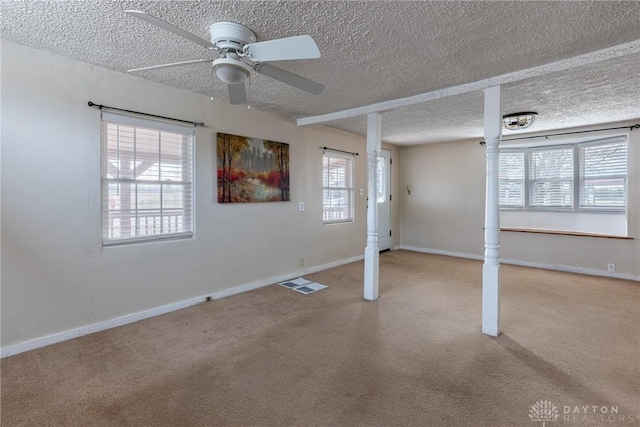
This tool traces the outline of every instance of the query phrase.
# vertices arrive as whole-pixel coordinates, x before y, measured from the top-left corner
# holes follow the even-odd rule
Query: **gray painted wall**
[[[479,139],[474,140],[431,144],[402,148],[400,187],[411,186],[411,196],[404,190],[401,200],[401,246],[434,251],[451,252],[482,258],[484,251],[485,147],[478,145]],[[592,237],[506,232],[501,232],[501,259],[530,264],[542,264],[572,271],[600,272],[607,273],[607,263],[616,263],[616,271],[620,276],[640,279],[640,130],[629,132],[629,185],[628,234],[634,240],[624,240]],[[630,122],[605,125],[589,128],[579,128],[574,130],[596,129],[636,123]],[[603,133],[591,134],[593,138],[602,137]]]
[[[325,127],[299,128],[290,120],[268,113],[226,104],[225,100],[210,102],[209,98],[9,42],[2,42],[2,347],[114,319],[122,316],[275,277],[296,275],[308,269],[363,255],[366,239],[366,151],[364,138]],[[89,102],[207,123],[196,132],[196,235],[195,239],[101,248],[100,143],[100,112],[87,106]],[[275,140],[291,144],[291,202],[223,205],[216,203],[215,168],[215,136],[217,131]],[[322,224],[322,151],[318,148],[325,145],[361,153],[355,160],[356,207],[354,223],[326,226]],[[299,257],[306,257],[305,268],[299,267]],[[305,202],[305,212],[298,211],[298,202]],[[365,189],[365,196],[359,196],[359,188]]]

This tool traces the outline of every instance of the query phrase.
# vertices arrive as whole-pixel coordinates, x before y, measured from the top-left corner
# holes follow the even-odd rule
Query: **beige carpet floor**
[[[359,262],[306,276],[330,287],[309,296],[275,285],[3,359],[1,363],[1,425],[6,426],[531,426],[544,425],[529,418],[531,406],[544,399],[557,408],[558,418],[545,426],[640,426],[640,283],[502,265],[502,335],[494,339],[481,334],[481,262],[395,250],[381,255],[381,297],[376,303],[362,300],[363,262]]]

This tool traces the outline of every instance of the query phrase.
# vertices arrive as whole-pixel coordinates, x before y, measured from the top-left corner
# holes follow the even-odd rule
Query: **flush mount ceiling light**
[[[536,118],[537,114],[536,112],[518,112],[503,116],[503,125],[505,129],[510,130],[518,130],[525,129],[531,126],[534,122]]]

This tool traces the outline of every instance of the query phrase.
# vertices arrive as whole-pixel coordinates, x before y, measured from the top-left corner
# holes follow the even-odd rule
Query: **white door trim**
[[[392,246],[391,226],[392,222],[391,218],[392,212],[391,207],[392,203],[391,186],[391,169],[392,165],[391,158],[391,151],[383,148],[379,153],[379,158],[385,158],[385,190],[386,204],[378,204],[378,246],[380,251],[390,250]]]

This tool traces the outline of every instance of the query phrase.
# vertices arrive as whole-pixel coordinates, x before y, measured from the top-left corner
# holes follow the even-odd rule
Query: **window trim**
[[[102,248],[143,243],[150,243],[177,240],[193,239],[195,235],[196,221],[196,184],[195,161],[196,139],[195,126],[172,122],[168,119],[154,119],[125,113],[102,110],[101,114],[100,129],[100,147],[101,153],[100,157],[101,215],[100,227]],[[160,132],[171,132],[189,136],[187,151],[188,158],[181,164],[188,165],[190,172],[190,181],[159,181],[159,186],[172,184],[188,186],[190,192],[188,196],[190,203],[183,202],[182,210],[190,216],[190,226],[188,231],[110,239],[105,236],[105,223],[108,219],[109,210],[105,200],[105,193],[108,189],[109,182],[127,181],[145,184],[144,180],[138,181],[134,178],[128,179],[109,179],[105,170],[107,163],[105,134],[107,123],[150,129]],[[146,183],[156,184],[155,181]],[[159,147],[159,154],[163,147]]]
[[[524,159],[525,163],[525,202],[526,210],[539,211],[546,211],[569,212],[574,211],[576,206],[575,199],[575,194],[576,190],[575,186],[576,170],[576,150],[573,144],[560,144],[556,145],[535,147],[529,147],[524,150],[525,155]],[[566,150],[568,149],[572,149],[573,171],[571,182],[573,190],[572,199],[572,203],[570,207],[556,206],[531,206],[531,183],[536,180],[530,179],[530,156],[532,152],[562,150]],[[568,181],[568,179],[554,179],[558,182]]]
[[[580,154],[579,150],[584,147],[590,147],[610,144],[623,143],[626,145],[626,156],[627,160],[626,167],[626,173],[623,178],[624,180],[624,206],[619,208],[611,207],[580,207],[580,202],[579,193],[582,181],[580,175],[580,170],[578,170],[576,175],[578,179],[576,186],[578,211],[583,212],[619,213],[623,212],[627,212],[629,204],[629,142],[627,136],[621,136],[617,137],[612,137],[598,140],[588,141],[578,144],[576,144],[576,159]],[[613,176],[609,175],[609,176],[599,178],[610,178]],[[576,160],[576,164],[578,164],[580,160]]]
[[[604,207],[580,207],[580,167],[579,150],[583,147],[604,145],[618,143],[625,143],[627,146],[627,156],[629,152],[629,141],[628,134],[619,134],[602,138],[568,142],[531,145],[526,147],[508,146],[504,148],[500,148],[500,153],[505,152],[520,152],[524,153],[524,203],[522,207],[514,206],[507,206],[500,205],[499,209],[502,211],[535,211],[587,213],[606,213],[619,214],[627,212],[629,204],[629,174],[628,172],[629,162],[627,157],[627,171],[625,183],[625,206],[620,208]],[[535,206],[530,206],[530,199],[529,156],[532,151],[550,150],[559,149],[565,149],[570,147],[573,149],[573,206],[570,208]]]
[[[350,223],[355,223],[355,165],[355,155],[347,153],[329,151],[331,152],[323,152],[322,159],[322,199],[323,197],[322,206],[322,221],[323,225],[330,225]],[[349,201],[350,203],[349,210],[351,217],[347,219],[333,220],[324,220],[324,213],[325,206],[324,201],[324,194],[326,189],[343,190],[349,191]],[[326,158],[330,158],[345,159],[351,163],[351,174],[350,181],[351,187],[324,187],[324,164]]]
[[[523,197],[523,206],[511,205],[500,205],[500,210],[514,210],[519,211],[523,210],[528,207],[527,192],[527,182],[526,178],[528,173],[528,165],[526,161],[526,156],[524,150],[520,149],[514,149],[506,148],[500,150],[500,153],[518,153],[522,154],[523,162],[523,177],[521,181],[522,182],[523,189],[522,193]],[[521,180],[506,180],[510,182],[515,181],[519,181]]]

